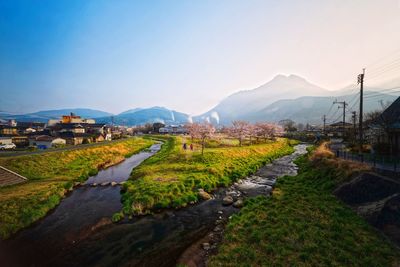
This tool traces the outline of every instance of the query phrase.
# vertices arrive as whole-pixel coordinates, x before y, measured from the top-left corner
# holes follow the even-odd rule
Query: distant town
[[[83,118],[73,113],[62,116],[59,120],[51,119],[46,123],[36,122],[21,122],[13,119],[7,120],[0,120],[0,146],[3,150],[20,149],[41,149],[58,148],[68,146],[73,146],[85,144],[97,143],[125,138],[136,134],[149,133],[174,134],[186,134],[187,130],[184,125],[170,125],[166,126],[160,123],[149,124],[142,126],[133,127],[110,125],[102,123],[96,123],[95,119]]]

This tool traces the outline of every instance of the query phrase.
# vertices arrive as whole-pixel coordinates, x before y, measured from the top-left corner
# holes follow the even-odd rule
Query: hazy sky
[[[335,89],[353,82],[361,68],[400,49],[400,0],[335,0],[280,1],[254,0],[196,0],[134,1],[68,0],[36,1],[0,0],[0,110],[23,112],[57,108],[83,107],[100,109],[116,113],[135,107],[164,106],[192,114],[204,112],[215,105],[225,96],[242,89],[251,89],[266,82],[279,73],[300,75],[312,82],[328,89]]]

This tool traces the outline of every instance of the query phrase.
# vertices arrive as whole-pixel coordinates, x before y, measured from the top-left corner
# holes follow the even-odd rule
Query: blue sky
[[[351,82],[362,67],[400,47],[400,2],[396,0],[372,1],[361,0],[349,1],[320,1],[214,0],[210,1],[190,0],[140,1],[70,0],[36,1],[0,0],[0,109],[15,112],[28,112],[46,109],[81,107],[94,108],[116,113],[135,107],[164,106],[192,114],[198,114],[211,108],[227,95],[242,89],[251,89],[266,82],[278,73],[294,73],[328,89],[337,89]]]

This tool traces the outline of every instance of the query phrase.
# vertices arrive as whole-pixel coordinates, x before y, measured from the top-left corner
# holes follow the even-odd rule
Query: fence
[[[395,174],[395,175],[399,176],[400,172],[400,157],[391,157],[380,155],[371,154],[365,153],[361,154],[357,153],[357,154],[353,153],[343,150],[335,150],[336,156],[344,159],[366,163],[372,167],[377,171],[383,173]]]

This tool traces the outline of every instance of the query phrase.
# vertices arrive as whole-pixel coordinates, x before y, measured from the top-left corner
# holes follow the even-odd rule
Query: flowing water
[[[119,186],[105,186],[91,187],[92,183],[119,182],[128,178],[132,168],[153,154],[159,149],[160,144],[150,152],[143,152],[115,166],[101,172],[87,181],[87,185],[74,190],[51,214],[31,227],[22,231],[13,238],[1,244],[0,250],[5,266],[174,266],[176,261],[184,250],[216,227],[216,220],[225,219],[239,210],[231,206],[222,206],[222,200],[226,195],[241,196],[269,195],[277,178],[284,175],[293,175],[297,174],[297,168],[293,161],[300,155],[306,153],[306,145],[297,145],[293,154],[281,158],[261,168],[256,174],[241,180],[230,187],[214,192],[213,199],[196,204],[182,209],[165,211],[154,215],[138,217],[115,224],[111,223],[109,219],[113,213],[119,211],[121,207]]]

